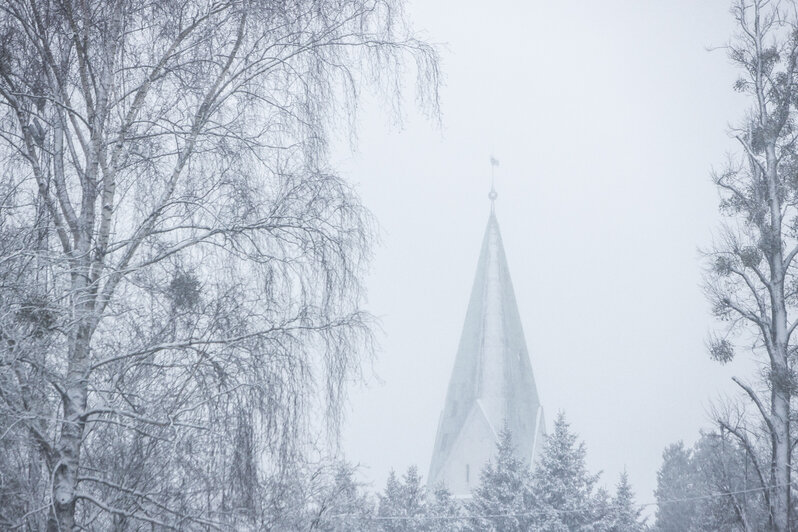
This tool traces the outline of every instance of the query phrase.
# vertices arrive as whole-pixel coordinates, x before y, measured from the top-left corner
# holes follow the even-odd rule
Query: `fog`
[[[336,163],[353,182],[380,224],[381,241],[368,282],[369,310],[381,319],[380,346],[366,384],[352,390],[343,435],[346,458],[363,465],[362,478],[380,491],[389,472],[415,464],[426,475],[489,211],[490,155],[498,158],[496,209],[537,384],[548,420],[562,410],[587,447],[589,468],[603,471],[601,482],[611,488],[622,470],[628,471],[640,503],[651,503],[664,446],[681,439],[690,444],[710,423],[708,411],[713,401],[733,391],[730,376],[751,370],[744,355],[725,367],[709,359],[705,343],[714,322],[702,291],[700,247],[708,245],[719,222],[718,197],[708,175],[736,148],[728,134],[729,125],[744,115],[744,99],[731,90],[736,75],[722,47],[735,30],[726,1],[581,1],[559,2],[413,2],[408,13],[425,38],[442,45],[443,86],[440,124],[417,113],[408,101],[401,122],[386,118],[380,99],[368,97],[360,109],[354,153],[344,138],[336,149]]]

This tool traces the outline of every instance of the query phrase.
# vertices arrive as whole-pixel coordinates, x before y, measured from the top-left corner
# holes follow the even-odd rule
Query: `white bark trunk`
[[[782,227],[782,208],[780,200],[776,150],[776,139],[771,139],[766,148],[766,174],[770,207],[770,230],[768,247],[771,276],[770,294],[771,298],[772,319],[771,323],[772,337],[770,358],[771,362],[771,427],[772,435],[771,484],[774,491],[771,496],[771,517],[773,529],[778,532],[786,532],[790,530],[791,433],[790,426],[790,375],[788,361],[788,335],[786,306],[784,286],[785,274]]]

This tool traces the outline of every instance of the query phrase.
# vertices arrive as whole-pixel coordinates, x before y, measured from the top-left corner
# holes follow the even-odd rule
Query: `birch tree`
[[[240,528],[269,522],[262,492],[280,485],[281,469],[303,452],[299,443],[313,430],[312,410],[326,412],[328,433],[334,441],[346,381],[358,375],[360,359],[368,354],[368,317],[362,312],[360,279],[369,251],[372,224],[354,192],[325,162],[330,127],[352,124],[359,91],[366,84],[396,91],[404,61],[416,64],[422,106],[436,106],[437,60],[434,49],[415,38],[402,17],[402,0],[271,1],[263,0],[7,0],[0,5],[0,153],[5,186],[0,219],[17,244],[2,245],[0,438],[19,455],[4,457],[1,527],[57,530],[162,527]],[[26,469],[26,456],[35,458],[36,467]]]
[[[798,48],[795,3],[763,0],[740,0],[732,6],[739,33],[728,47],[731,60],[738,67],[741,76],[734,88],[749,97],[751,105],[745,120],[732,132],[741,155],[712,177],[722,196],[721,211],[727,218],[718,244],[710,254],[712,266],[707,278],[707,290],[716,315],[729,325],[710,340],[710,354],[723,363],[733,358],[735,347],[746,345],[761,363],[761,380],[734,379],[758,418],[741,423],[721,417],[719,421],[722,429],[734,435],[756,463],[773,531],[791,530],[791,511],[792,453],[795,442],[792,404],[796,388],[795,361],[793,334],[798,323],[796,312],[798,283],[795,261],[798,251],[797,172],[795,115]],[[765,460],[759,460],[756,439],[761,430],[770,451]]]

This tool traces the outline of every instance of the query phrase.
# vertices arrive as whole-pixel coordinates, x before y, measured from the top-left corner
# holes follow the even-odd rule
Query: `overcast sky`
[[[707,51],[728,41],[733,29],[728,0],[493,1],[436,0],[411,3],[408,14],[427,39],[443,44],[442,127],[410,110],[399,127],[372,101],[361,108],[356,151],[337,150],[336,163],[355,184],[380,224],[382,237],[368,282],[370,310],[382,319],[381,345],[369,385],[353,390],[343,437],[346,457],[365,466],[363,476],[381,491],[389,471],[415,464],[426,475],[489,211],[489,155],[499,158],[496,208],[537,384],[549,424],[561,409],[587,446],[589,468],[603,471],[602,482],[613,487],[624,467],[629,473],[640,503],[651,502],[664,446],[680,439],[692,444],[701,427],[708,427],[710,402],[732,391],[730,376],[749,372],[745,359],[724,367],[708,359],[704,343],[713,324],[702,290],[699,248],[709,243],[720,219],[709,174],[735,148],[726,131],[743,114],[745,101],[730,88],[737,76],[723,51]]]

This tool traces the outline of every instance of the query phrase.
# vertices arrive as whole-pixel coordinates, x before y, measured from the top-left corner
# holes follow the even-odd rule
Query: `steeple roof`
[[[498,434],[506,423],[511,432],[519,456],[531,461],[544,428],[543,415],[527,350],[498,222],[492,206],[483,240],[475,278],[445,403],[440,419],[428,480],[432,486],[444,483],[455,495],[467,496],[478,482],[480,470],[495,452]]]

